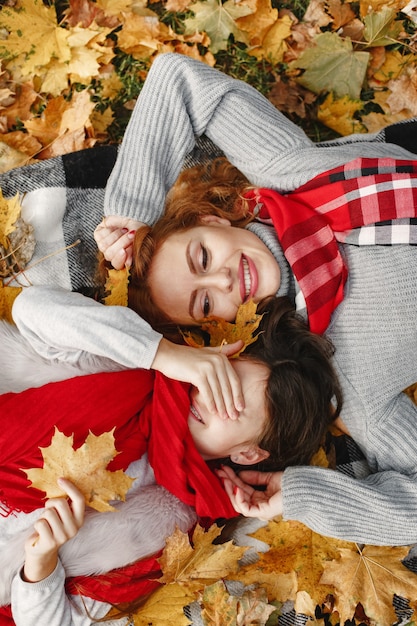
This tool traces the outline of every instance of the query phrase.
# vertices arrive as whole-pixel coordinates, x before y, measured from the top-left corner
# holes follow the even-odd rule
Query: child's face
[[[214,315],[229,321],[234,320],[239,306],[250,298],[258,302],[264,297],[276,294],[280,284],[280,269],[273,255],[255,234],[247,230],[230,226],[229,222],[208,216],[205,224],[169,236],[155,255],[149,273],[149,284],[154,302],[175,323],[192,325],[207,316]]]
[[[265,389],[270,370],[265,365],[249,360],[231,360],[231,362],[241,380],[245,403],[245,408],[240,414],[238,420],[223,419],[217,414],[210,413],[202,402],[198,390],[193,388],[191,392],[191,409],[188,421],[190,431],[199,452],[206,460],[230,456],[232,460],[244,450],[250,450],[258,440],[263,431],[267,415],[265,397]]]

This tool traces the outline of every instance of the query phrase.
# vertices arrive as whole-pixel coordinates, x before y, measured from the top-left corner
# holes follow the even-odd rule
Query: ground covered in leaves
[[[102,143],[119,142],[153,59],[161,52],[173,51],[197,58],[255,86],[315,140],[358,132],[374,132],[390,123],[417,115],[417,0],[284,0],[278,4],[275,0],[158,0],[56,0],[5,0],[0,11],[0,171]],[[409,548],[372,548],[322,538],[300,524],[277,521],[256,532],[257,538],[270,548],[255,563],[243,564],[246,550],[228,541],[218,544],[219,529],[213,527],[206,533],[198,527],[191,540],[178,531],[169,539],[160,563],[163,571],[162,586],[133,617],[136,625],[190,624],[182,608],[197,601],[204,625],[276,624],[286,602],[291,601],[297,611],[309,616],[309,624],[363,623],[378,626],[388,626],[398,620],[392,605],[393,595],[410,599],[408,616],[417,609],[417,577],[401,564]],[[12,275],[15,263],[22,264],[26,261],[9,257],[7,250],[19,247],[13,236],[30,240],[28,233],[21,234],[18,199],[6,201],[0,197],[0,224],[1,278]],[[125,283],[109,282],[109,299],[125,299]],[[8,312],[16,291],[0,291],[0,308]]]

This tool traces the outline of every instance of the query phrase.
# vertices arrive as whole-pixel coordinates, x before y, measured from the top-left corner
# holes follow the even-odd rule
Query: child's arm
[[[48,577],[56,568],[58,561],[58,549],[76,534],[84,522],[85,503],[83,495],[69,480],[59,479],[58,484],[67,494],[72,502],[63,497],[50,499],[46,502],[44,511],[34,526],[34,532],[27,540],[25,546],[25,563],[21,574],[24,581],[31,583],[38,582]]]

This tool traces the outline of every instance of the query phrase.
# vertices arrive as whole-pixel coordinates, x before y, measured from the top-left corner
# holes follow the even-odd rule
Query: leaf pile
[[[0,72],[0,172],[28,162],[93,146],[97,142],[119,141],[153,59],[158,53],[172,51],[193,57],[249,82],[266,94],[272,102],[310,132],[320,121],[338,133],[373,132],[388,124],[417,114],[416,21],[414,0],[361,0],[356,3],[339,0],[312,0],[301,9],[300,0],[289,0],[279,10],[271,0],[165,0],[160,2],[142,0],[114,2],[83,0],[44,3],[40,0],[10,0],[0,10],[0,54],[2,61]]]
[[[118,452],[114,446],[114,440],[113,431],[97,436],[90,433],[84,443],[74,451],[73,444],[73,436],[67,437],[56,428],[50,446],[41,449],[44,463],[42,468],[36,468],[24,470],[33,487],[45,492],[47,498],[60,497],[66,495],[57,484],[58,477],[66,478],[75,484],[83,494],[88,505],[98,511],[107,511],[116,510],[108,501],[119,500],[124,500],[127,492],[134,480],[125,474],[122,470],[110,471],[105,468]]]
[[[269,547],[268,551],[260,554],[257,562],[244,565],[240,564],[247,548],[234,546],[232,542],[218,543],[221,530],[214,525],[206,533],[198,526],[190,542],[188,535],[178,530],[169,538],[160,561],[163,586],[154,592],[134,616],[134,626],[163,626],[172,623],[187,626],[190,622],[182,610],[188,604],[197,604],[204,626],[249,624],[276,625],[285,603],[291,600],[297,613],[308,615],[308,623],[323,626],[329,623],[344,623],[356,616],[372,626],[389,626],[397,620],[392,602],[395,594],[412,599],[409,610],[417,608],[415,593],[417,586],[417,576],[408,570],[401,562],[408,552],[408,547],[384,548],[371,546],[362,548],[353,543],[322,537],[298,522],[273,521],[253,535]],[[318,617],[317,606],[322,608],[322,617]]]

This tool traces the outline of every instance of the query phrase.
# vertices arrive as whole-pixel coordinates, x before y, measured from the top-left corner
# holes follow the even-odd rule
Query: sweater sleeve
[[[12,585],[12,614],[16,626],[38,626],[43,623],[49,626],[91,626],[96,623],[93,619],[105,616],[110,608],[107,604],[78,596],[67,597],[64,589],[65,576],[64,569],[59,561],[57,566],[53,573],[45,579],[37,583],[27,583],[22,580],[20,573],[14,578]],[[103,622],[107,624],[118,624],[122,626],[127,622],[124,618],[123,620]]]
[[[151,328],[147,323],[129,308],[120,306],[106,306],[80,294],[54,287],[42,286],[33,286],[23,290],[15,300],[12,311],[13,318],[20,332],[37,352],[44,358],[61,360],[87,368],[94,357],[103,357],[123,367],[150,369],[162,336]]]
[[[405,394],[401,393],[392,402],[382,417],[367,430],[366,454],[374,472],[363,478],[356,479],[336,471],[313,467],[294,467],[285,469],[282,486],[284,518],[301,521],[319,533],[361,543],[381,545],[407,545],[417,542],[417,527],[415,523],[417,512],[417,459],[416,452],[417,430],[417,408]]]
[[[259,92],[244,82],[234,79],[202,63],[179,54],[166,53],[157,57],[153,64],[132,115],[117,160],[106,189],[105,213],[128,216],[152,225],[163,212],[166,193],[176,180],[186,155],[195,146],[195,138],[205,134],[219,147],[230,161],[243,172],[254,185],[290,192],[319,173],[347,162],[359,156],[390,156],[400,158],[410,157],[410,153],[395,145],[374,141],[334,142],[318,148],[305,134],[303,130],[294,124],[281,113]]]

